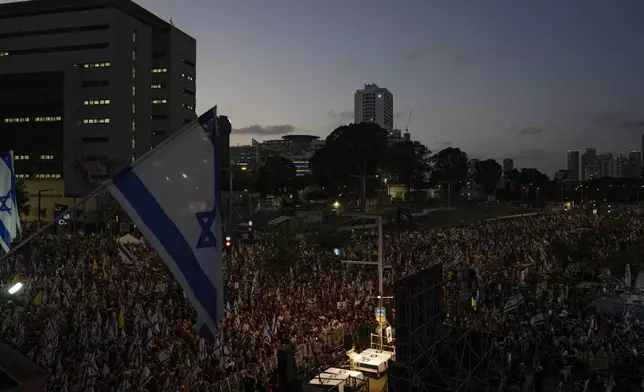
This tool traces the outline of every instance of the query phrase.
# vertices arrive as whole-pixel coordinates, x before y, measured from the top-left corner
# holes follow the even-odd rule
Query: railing
[[[344,337],[347,332],[351,332],[351,326],[345,325],[323,334],[310,341],[303,342],[297,345],[294,353],[296,369],[308,369],[311,363],[310,360],[319,355],[325,351],[342,345]],[[278,368],[277,355],[273,355],[262,363],[249,370],[231,376],[208,389],[215,392],[240,392],[245,391],[244,378],[249,375],[251,375],[263,380],[268,380],[273,372]]]

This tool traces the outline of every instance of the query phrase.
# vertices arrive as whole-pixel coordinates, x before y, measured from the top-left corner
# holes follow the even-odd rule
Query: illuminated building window
[[[53,160],[54,158],[54,156],[52,155],[41,155],[40,158],[42,160]]]
[[[167,68],[158,68],[154,69],[151,69],[152,73],[165,73],[167,72]]]
[[[62,175],[58,174],[36,174],[35,177],[37,179],[60,179]]]
[[[163,84],[155,84],[151,85],[151,88],[154,89],[160,89],[165,88],[165,85]]]
[[[101,100],[86,100],[84,101],[84,105],[108,105],[112,102],[108,99],[103,99]]]
[[[26,123],[30,121],[30,118],[6,118],[2,121],[5,123]]]
[[[16,174],[16,177],[20,179],[29,179],[29,174]]]
[[[99,63],[86,63],[78,64],[77,67],[86,69],[95,68],[104,68],[112,66],[110,62],[101,62]]]
[[[9,56],[9,52],[6,52],[0,51],[0,57],[4,57]]]
[[[167,100],[165,99],[160,99],[158,100],[152,100],[152,104],[166,104],[167,102]]]
[[[28,160],[31,158],[27,155],[14,155],[14,160]]]
[[[105,118],[97,119],[94,118],[90,119],[85,119],[83,120],[83,124],[108,124],[110,123],[110,119],[109,118]]]
[[[192,105],[188,104],[182,104],[182,107],[192,111],[196,110],[194,109],[196,108]]]
[[[182,72],[182,77],[190,81],[194,81],[194,77],[190,75],[183,73]]]
[[[51,116],[49,117],[36,117],[35,120],[34,118],[35,122],[58,122],[62,120],[62,117],[58,116]]]

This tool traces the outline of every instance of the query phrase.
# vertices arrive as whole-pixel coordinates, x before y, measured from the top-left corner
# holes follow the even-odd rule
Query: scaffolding
[[[490,360],[493,347],[492,337],[486,330],[487,320],[479,318],[471,328],[465,329],[447,325],[444,321],[443,284],[443,272],[441,266],[436,266],[421,271],[398,282],[396,293],[397,302],[396,343],[397,362],[389,368],[389,390],[393,392],[412,391],[454,391],[465,392],[485,390],[489,383]]]

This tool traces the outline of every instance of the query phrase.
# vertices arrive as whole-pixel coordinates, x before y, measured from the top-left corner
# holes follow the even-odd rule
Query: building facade
[[[196,43],[193,38],[129,0],[49,0],[0,4],[0,130],[17,157],[16,172],[28,180],[62,180],[65,195],[83,195],[116,170],[145,153],[195,118]]]
[[[354,96],[354,123],[368,122],[372,122],[376,123],[389,132],[393,131],[393,95],[388,89],[382,88],[375,84],[365,84],[364,89],[357,90]]]
[[[568,150],[567,155],[567,169],[569,172],[569,176],[568,181],[578,181],[580,178],[579,172],[580,170],[580,158],[578,150]]]
[[[629,154],[630,159],[631,163],[631,177],[641,177],[642,175],[642,154],[640,150],[632,150]]]
[[[506,172],[511,172],[514,168],[514,163],[512,158],[505,158],[503,161],[503,171]]]
[[[581,180],[586,180],[591,179],[586,176],[586,174],[588,166],[592,164],[596,157],[596,150],[593,148],[586,148],[586,150],[584,154],[582,154],[581,159]]]

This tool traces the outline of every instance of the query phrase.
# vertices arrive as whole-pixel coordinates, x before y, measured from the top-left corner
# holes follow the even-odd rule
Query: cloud
[[[352,111],[348,110],[339,112],[334,110],[330,110],[328,113],[331,117],[337,120],[348,121],[353,121],[354,119],[354,111]]]
[[[617,112],[608,113],[598,116],[593,121],[596,125],[613,129],[630,130],[644,130],[644,117],[638,116],[634,113],[621,111],[615,111]]]
[[[233,134],[243,134],[266,135],[271,135],[269,136],[289,134],[295,131],[295,127],[289,124],[283,125],[273,125],[269,126],[253,125],[245,127],[231,130]]]
[[[451,141],[437,141],[439,142],[435,142],[434,144],[440,147],[445,148],[449,147],[453,144],[452,143]]]
[[[549,156],[544,150],[540,149],[522,149],[517,151],[514,155],[515,158],[521,160],[526,160],[535,161],[544,160]]]
[[[406,62],[414,62],[422,59],[445,51],[447,47],[443,44],[435,43],[429,43],[420,46],[407,53],[403,56],[402,60]]]
[[[532,126],[533,127],[528,127],[521,129],[520,129],[518,133],[521,135],[538,135],[543,133],[544,131],[543,129],[538,127]]]
[[[428,44],[421,45],[403,55],[401,60],[404,62],[411,63],[416,62],[425,58],[438,55],[445,57],[450,61],[458,65],[471,65],[474,61],[471,55],[460,53],[455,52],[457,51],[452,50],[446,45],[442,43],[426,43]]]

